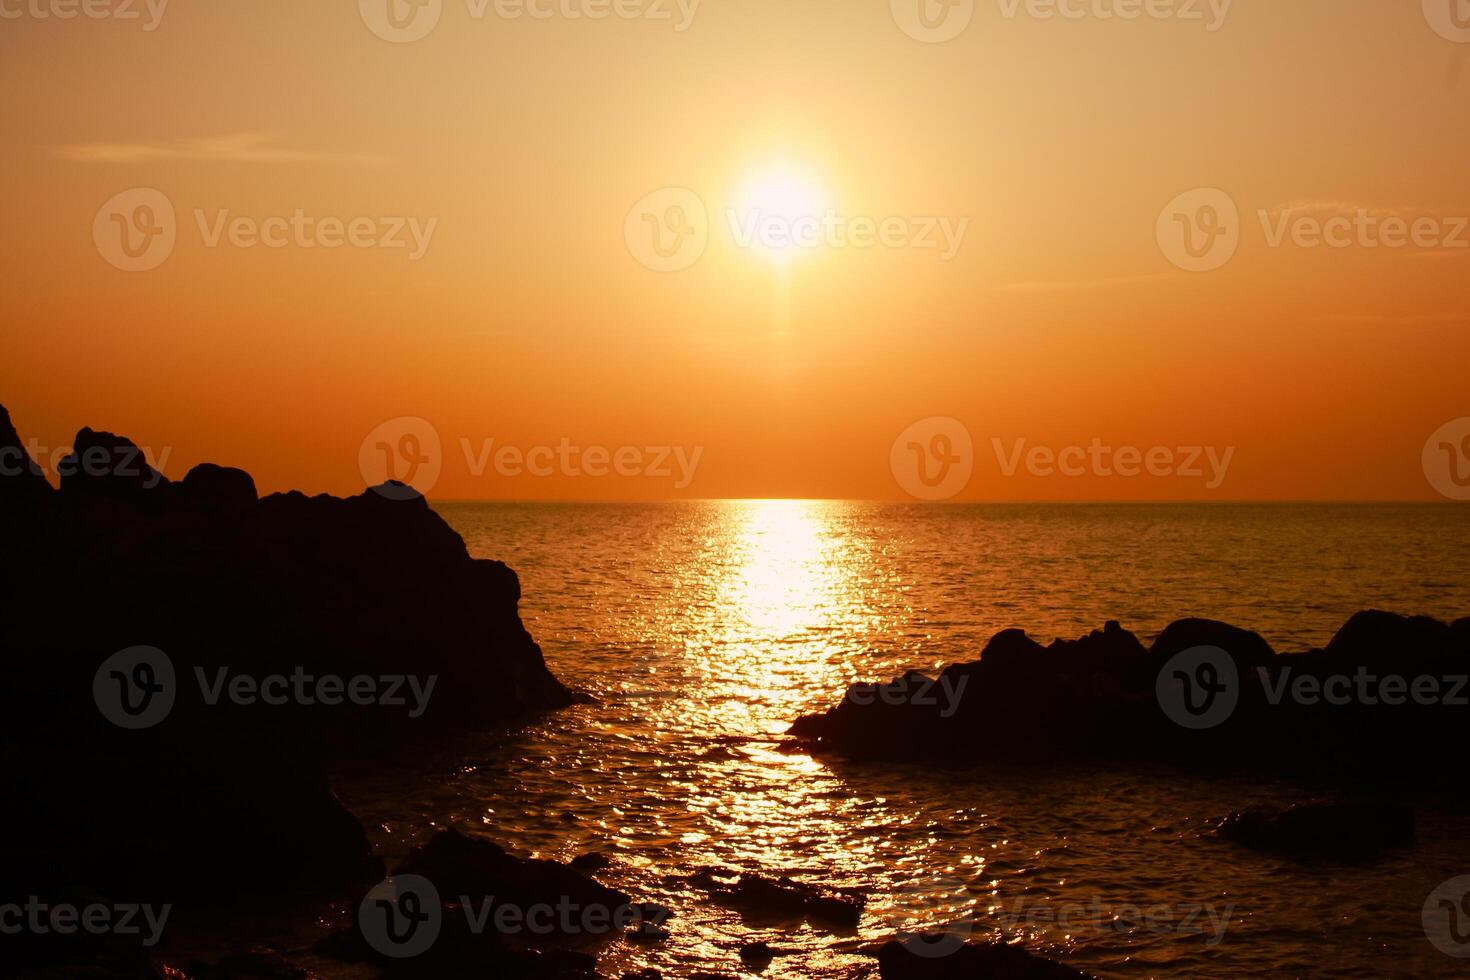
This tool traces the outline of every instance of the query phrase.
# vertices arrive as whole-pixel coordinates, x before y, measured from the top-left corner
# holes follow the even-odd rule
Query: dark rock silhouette
[[[1287,852],[1298,855],[1320,855],[1348,859],[1371,857],[1382,849],[1410,844],[1414,836],[1415,816],[1411,807],[1393,802],[1324,800],[1301,803],[1285,808],[1253,808],[1233,813],[1222,821],[1216,830],[1220,836],[1253,847]]]
[[[19,507],[25,509],[49,498],[53,492],[40,467],[29,455],[11,421],[8,411],[0,405],[0,507]]]
[[[629,895],[602,885],[569,866],[546,860],[517,859],[489,840],[469,837],[453,829],[437,832],[426,844],[413,850],[394,873],[419,875],[431,881],[446,900],[455,901],[468,896],[473,903],[492,896],[496,903],[527,909],[540,905],[555,909],[563,905],[575,907],[578,931],[583,920],[603,922],[602,935],[614,935],[622,930],[616,923],[618,915],[642,918],[641,907],[634,905]],[[556,932],[564,932],[562,922],[556,921]]]
[[[575,946],[619,937],[630,924],[654,927],[670,914],[659,906],[633,902],[627,894],[601,885],[565,864],[517,858],[492,842],[446,829],[435,834],[426,844],[414,849],[394,871],[395,875],[417,875],[431,882],[441,899],[439,936],[427,951],[403,963],[373,950],[356,928],[336,933],[318,945],[318,952],[348,962],[372,961],[384,968],[386,975],[463,977],[596,978],[595,957]],[[514,912],[502,920],[501,910]]]
[[[589,872],[604,869],[610,865],[611,861],[607,856],[597,852],[588,852],[575,857],[568,866],[578,871]]]
[[[170,485],[170,481],[149,463],[142,449],[127,439],[108,432],[99,432],[85,427],[76,435],[71,452],[58,463],[61,496],[66,497],[96,496],[143,505],[154,501],[145,495]]]
[[[713,901],[734,909],[746,918],[791,921],[804,919],[816,925],[847,929],[856,928],[866,901],[864,897],[823,888],[784,877],[773,879],[758,875],[706,868],[693,877],[693,884],[709,892]]]
[[[205,463],[196,466],[189,471],[179,486],[179,498],[191,505],[212,511],[244,510],[257,503],[258,495],[253,478],[242,470]]]
[[[780,954],[766,943],[762,941],[744,944],[739,951],[740,960],[755,964],[769,963]]]
[[[459,536],[416,494],[367,492],[349,499],[288,493],[259,498],[252,478],[242,471],[204,463],[175,483],[156,471],[128,438],[83,428],[51,489],[0,407],[0,650],[9,672],[0,719],[0,760],[5,766],[9,804],[0,811],[0,896],[43,894],[78,883],[122,901],[159,901],[185,905],[239,901],[249,894],[358,888],[383,874],[357,821],[334,797],[325,774],[329,760],[373,762],[387,751],[570,703],[518,616],[519,581],[505,564],[471,558]],[[98,669],[117,652],[140,645],[158,648],[173,667],[175,696],[171,711],[153,727],[124,731],[100,707],[111,679]],[[240,703],[216,681],[276,676],[292,681],[284,704]],[[324,676],[373,679],[376,697],[358,703],[314,682]],[[436,681],[414,717],[408,677]]]
[[[1432,784],[1464,785],[1458,774],[1442,764],[1443,751],[1459,742],[1470,714],[1470,619],[1451,624],[1370,610],[1353,616],[1324,649],[1279,656],[1259,634],[1210,620],[1187,619],[1169,625],[1148,648],[1115,622],[1080,639],[1040,645],[1017,629],[996,633],[977,661],[949,666],[934,680],[913,673],[884,684],[855,684],[840,705],[796,720],[789,734],[814,751],[965,766],[1014,759],[1020,741],[1025,761],[1170,762],[1205,771],[1293,771],[1389,787]],[[1201,648],[1218,648],[1223,659],[1214,666],[1230,699],[1221,717],[1197,728],[1183,725],[1165,709],[1166,668]],[[1414,697],[1416,680],[1421,693],[1436,692],[1420,704]],[[963,691],[950,705],[939,693]]]
[[[512,941],[492,930],[475,929],[461,907],[445,902],[440,909],[440,931],[434,943],[422,953],[408,958],[388,957],[372,949],[355,930],[342,931],[317,944],[316,952],[348,963],[369,963],[377,967],[385,978],[467,980],[504,977],[510,980],[601,980],[594,955],[553,945],[534,947]]]
[[[979,977],[988,980],[1086,980],[1087,975],[1031,953],[1020,946],[1001,943],[969,944],[949,955],[937,956],[924,949],[922,938],[904,941],[894,940],[883,946],[877,953],[881,980],[974,980]]]

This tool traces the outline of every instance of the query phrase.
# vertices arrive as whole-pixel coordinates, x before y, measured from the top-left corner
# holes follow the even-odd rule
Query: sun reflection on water
[[[710,569],[715,599],[709,629],[708,673],[725,681],[713,692],[728,700],[722,720],[745,734],[780,734],[815,692],[840,687],[847,681],[842,674],[855,639],[865,634],[864,623],[875,616],[867,607],[862,555],[832,524],[832,506],[819,501],[763,500],[728,503],[723,560]]]
[[[675,909],[674,936],[652,947],[613,940],[601,951],[608,976],[652,966],[671,976],[737,972],[741,945],[760,940],[795,953],[764,968],[763,979],[846,977],[871,966],[857,951],[900,930],[967,922],[978,938],[1024,937],[1041,951],[1105,975],[1116,963],[1145,963],[1161,976],[1202,976],[1198,937],[1138,935],[1107,928],[1061,929],[1055,903],[1205,902],[1227,892],[1274,902],[1281,881],[1245,862],[1202,867],[1188,841],[1204,820],[1272,795],[1248,786],[1027,767],[1024,731],[1005,734],[1016,746],[1016,764],[979,775],[793,755],[780,739],[796,716],[829,707],[849,683],[974,657],[991,631],[1023,620],[1042,636],[1076,636],[1143,592],[1229,613],[1235,594],[1206,582],[1188,594],[1135,561],[1139,540],[1183,539],[1182,553],[1199,552],[1197,518],[1150,512],[928,510],[807,501],[749,501],[642,507],[467,506],[454,518],[477,557],[511,559],[526,586],[522,612],[557,675],[596,698],[512,732],[456,744],[452,778],[432,766],[385,773],[381,785],[356,787],[351,809],[364,815],[389,863],[445,823],[473,830],[529,855],[564,861],[591,850],[610,856],[604,882]],[[696,871],[712,866],[860,891],[870,899],[855,936],[804,923],[748,921],[695,886]],[[1334,900],[1348,907],[1384,882],[1345,877]],[[1237,959],[1215,976],[1279,972],[1282,961]],[[1084,573],[1083,552],[1113,555],[1111,579]],[[1308,536],[1350,551],[1356,543],[1314,523]],[[1418,887],[1407,869],[1386,886],[1403,895]],[[1305,937],[1318,923],[1276,906]],[[1252,570],[1282,590],[1264,556]],[[1161,627],[1160,615],[1135,617],[1140,628]],[[1446,551],[1435,559],[1448,568],[1460,559]],[[1235,519],[1221,532],[1239,538]]]

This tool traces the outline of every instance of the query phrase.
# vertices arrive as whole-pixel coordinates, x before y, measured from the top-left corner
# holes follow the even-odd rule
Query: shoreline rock
[[[1191,618],[1172,623],[1147,647],[1116,622],[1077,640],[1057,640],[1044,647],[1019,630],[997,632],[976,661],[953,664],[933,679],[913,673],[886,683],[854,685],[841,702],[826,711],[800,717],[787,732],[796,747],[850,757],[964,766],[1007,762],[1021,756],[1027,762],[1167,763],[1206,773],[1267,770],[1392,787],[1453,786],[1456,782],[1429,746],[1456,744],[1469,714],[1470,618],[1449,623],[1370,610],[1351,616],[1325,649],[1280,655],[1258,634],[1219,622]],[[1319,695],[1364,672],[1370,677],[1432,678],[1443,696],[1458,692],[1458,703],[1330,703]],[[1224,710],[1192,727],[1172,698],[1196,697],[1210,683],[1223,691]],[[1207,665],[1191,662],[1202,648],[1215,648]],[[1173,674],[1202,686],[1169,688]],[[1318,697],[1296,697],[1299,688]]]
[[[159,901],[190,907],[248,901],[249,896],[346,893],[383,876],[359,822],[336,800],[327,777],[328,763],[373,763],[389,751],[496,725],[573,703],[519,617],[520,580],[504,563],[471,558],[461,537],[418,495],[399,485],[346,498],[290,492],[259,497],[249,473],[206,462],[174,482],[152,468],[134,443],[120,435],[83,428],[52,487],[28,455],[4,407],[0,409],[0,644],[10,675],[0,719],[0,753],[14,804],[0,818],[0,896],[53,893],[76,882],[123,901]],[[172,700],[157,723],[128,731],[102,710],[108,658],[139,645],[161,650],[172,670]],[[330,687],[294,687],[281,705],[235,698],[223,682],[303,677],[371,678],[399,694],[371,700],[315,698]],[[435,680],[412,716],[407,678]]]

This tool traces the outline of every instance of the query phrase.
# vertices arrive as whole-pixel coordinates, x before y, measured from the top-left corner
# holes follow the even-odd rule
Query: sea
[[[1445,976],[1465,967],[1429,940],[1423,917],[1437,887],[1470,871],[1470,808],[1432,795],[1415,799],[1419,828],[1415,844],[1357,864],[1257,853],[1213,836],[1214,823],[1244,805],[1297,802],[1321,787],[1210,769],[1036,766],[1028,757],[1026,728],[1009,733],[1010,760],[975,770],[826,759],[792,749],[784,733],[798,716],[834,705],[849,685],[976,659],[995,631],[1018,626],[1040,641],[1080,636],[1114,619],[1147,642],[1174,619],[1208,616],[1258,631],[1281,653],[1325,645],[1352,613],[1368,607],[1452,619],[1470,616],[1470,507],[1447,505],[1188,504],[912,505],[830,501],[760,500],[646,504],[438,503],[435,509],[463,536],[472,555],[507,562],[522,580],[521,615],[555,673],[588,703],[444,746],[433,755],[340,780],[338,790],[390,863],[445,825],[496,841],[519,855],[564,860],[595,851],[611,860],[598,879],[674,911],[665,942],[604,941],[596,947],[607,976],[653,967],[666,976],[858,977],[873,968],[864,952],[891,935],[929,930],[935,943],[1004,939],[1099,977]],[[856,930],[754,918],[713,903],[690,879],[704,867],[795,879],[868,896]],[[742,965],[738,950],[758,940],[786,953],[762,968]],[[1443,750],[1445,765],[1464,765],[1463,745]],[[1050,723],[1041,703],[1028,729]]]

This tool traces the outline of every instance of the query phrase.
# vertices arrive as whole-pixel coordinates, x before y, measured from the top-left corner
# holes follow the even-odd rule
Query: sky
[[[337,0],[303,3],[281,0],[0,0],[0,263],[0,399],[46,463],[85,425],[131,436],[175,479],[203,460],[249,469],[261,489],[348,494],[393,475],[444,499],[856,498],[902,500],[1438,500],[1469,496],[1470,450],[1470,4],[1448,0],[1031,0],[645,0]]]

